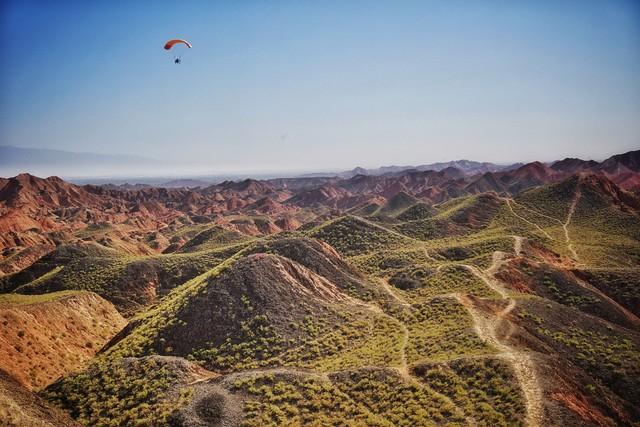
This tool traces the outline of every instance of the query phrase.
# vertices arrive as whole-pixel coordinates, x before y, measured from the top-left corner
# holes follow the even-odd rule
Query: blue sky
[[[371,1],[95,2],[3,1],[1,8],[3,53],[0,60],[0,144],[104,153],[137,154],[209,172],[250,170],[333,169],[394,164],[415,164],[463,158],[500,162],[547,160],[572,156],[597,159],[640,147],[640,3],[631,1]],[[177,66],[162,48],[167,39],[176,37],[187,38],[194,46]]]

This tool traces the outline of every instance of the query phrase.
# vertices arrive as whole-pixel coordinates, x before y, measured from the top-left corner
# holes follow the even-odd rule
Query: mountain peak
[[[630,151],[625,153],[612,156],[601,163],[598,168],[603,171],[611,174],[624,172],[626,170],[637,172],[640,172],[640,150],[636,150],[634,151]]]

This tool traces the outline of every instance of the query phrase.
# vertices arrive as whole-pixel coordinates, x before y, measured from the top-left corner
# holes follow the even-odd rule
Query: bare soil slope
[[[0,370],[0,424],[4,427],[80,427],[81,425],[69,417],[66,413],[46,402],[29,391],[12,378],[7,373]]]
[[[90,292],[63,292],[36,296],[27,296],[11,294],[0,296],[0,322],[2,322],[2,334],[0,334],[0,368],[7,372],[28,389],[38,389],[46,386],[61,376],[79,369],[116,333],[125,326],[126,321],[109,302]]]

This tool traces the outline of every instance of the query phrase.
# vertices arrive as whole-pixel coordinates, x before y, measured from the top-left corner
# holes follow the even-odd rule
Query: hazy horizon
[[[573,2],[394,2],[295,2],[189,3],[162,2],[129,6],[112,3],[9,1],[0,6],[2,39],[17,41],[5,44],[0,81],[0,144],[19,147],[149,157],[162,164],[161,173],[192,170],[194,175],[268,171],[322,172],[395,165],[413,165],[462,159],[502,163],[555,160],[570,157],[599,160],[640,146],[640,4],[632,1],[584,1],[577,8]],[[168,38],[187,38],[194,46],[177,66],[161,47]]]
[[[70,167],[66,164],[61,166],[54,162],[27,167],[11,165],[11,160],[0,159],[0,177],[8,178],[24,172],[41,177],[59,176],[77,183],[161,183],[171,179],[208,179],[212,181],[221,181],[227,179],[253,178],[260,179],[298,177],[313,174],[326,174],[346,172],[357,168],[361,168],[373,170],[386,167],[400,167],[421,166],[434,163],[444,163],[456,161],[470,161],[491,163],[501,166],[510,166],[514,164],[527,162],[500,163],[485,159],[473,159],[467,158],[451,159],[440,162],[427,162],[417,161],[405,164],[385,164],[367,165],[361,164],[353,165],[347,168],[331,167],[314,169],[294,168],[284,169],[280,168],[265,169],[223,170],[203,167],[195,168],[187,164],[174,164],[143,156],[131,156],[120,153],[113,153],[100,160],[102,154],[89,152],[70,152],[63,150],[50,150],[60,154],[88,156],[96,156],[96,161],[82,168],[76,168]],[[119,159],[125,163],[119,167],[106,161],[111,157]],[[613,155],[625,153],[612,152],[611,154],[600,158],[582,158],[582,160],[592,160],[601,161]],[[537,159],[531,161],[538,161],[549,164],[563,159]],[[34,149],[46,154],[50,153],[49,149]],[[3,148],[17,148],[12,146],[0,145],[0,155]],[[19,149],[29,149],[33,147],[22,147]]]

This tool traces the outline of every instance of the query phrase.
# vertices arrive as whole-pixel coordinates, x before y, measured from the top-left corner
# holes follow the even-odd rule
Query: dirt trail
[[[495,279],[494,275],[505,261],[505,253],[497,251],[493,253],[493,263],[487,270],[483,271],[474,266],[463,265],[500,295],[501,299],[509,301],[507,306],[492,318],[487,318],[477,310],[472,301],[468,296],[460,294],[455,295],[459,302],[466,307],[472,317],[476,332],[483,341],[499,351],[499,355],[510,363],[524,395],[527,413],[527,425],[534,427],[543,426],[543,408],[542,391],[539,385],[534,363],[529,354],[507,345],[507,338],[499,339],[497,333],[505,318],[516,306],[516,300],[508,294],[507,290]],[[514,251],[518,255],[521,250],[522,238],[514,237]],[[509,329],[508,336],[513,332]]]
[[[355,217],[360,220],[370,225],[379,229],[387,232],[396,236],[418,243],[421,247],[423,251],[426,258],[431,261],[436,262],[440,262],[440,261],[432,257],[429,253],[425,246],[425,242],[410,236],[401,233],[374,222],[361,217]]]
[[[495,272],[504,261],[502,260],[504,253],[497,251],[494,254],[494,261],[492,265],[489,269],[484,272],[477,267],[472,265],[462,264],[462,266],[469,270],[473,274],[480,279],[488,286],[493,290],[499,294],[501,298],[505,299],[509,298],[508,294],[505,288],[491,276],[493,273],[489,273],[489,271]]]
[[[574,248],[569,235],[568,227],[574,214],[577,203],[581,196],[580,185],[580,179],[577,184],[575,193],[569,208],[569,211],[566,220],[563,222],[558,219],[536,211],[524,205],[516,203],[514,199],[506,198],[504,199],[513,215],[518,218],[535,227],[551,240],[556,240],[537,224],[517,214],[510,203],[516,204],[529,211],[535,214],[549,219],[559,223],[562,227],[565,235],[565,240],[569,251],[575,261],[579,261],[578,255]]]
[[[217,373],[198,366],[196,371],[193,374],[194,380],[187,385],[193,385],[210,380],[210,379],[220,377],[220,374]]]
[[[433,393],[457,409],[462,416],[465,416],[468,426],[476,426],[475,419],[467,415],[464,410],[457,405],[451,398],[433,389],[412,375],[410,371],[406,353],[406,349],[409,342],[410,333],[406,325],[403,321],[384,312],[379,306],[361,301],[358,301],[358,305],[362,306],[375,313],[380,314],[398,323],[402,330],[402,335],[400,349],[400,365],[395,368],[402,378],[407,381],[429,389]],[[404,307],[411,309],[411,305],[394,293],[389,287],[388,290],[393,297]],[[389,286],[383,279],[384,285]]]
[[[524,209],[536,215],[544,217],[560,224],[562,224],[562,221],[556,218],[543,213],[535,210],[526,205],[517,202],[513,199],[509,199],[516,205],[518,205]]]
[[[422,248],[427,259],[431,261],[438,262],[440,262],[439,261],[431,256],[428,251],[424,246],[423,248]]]
[[[406,348],[408,344],[409,338],[409,333],[408,329],[404,323],[400,322],[403,332],[403,336],[401,344],[401,364],[399,368],[400,374],[406,379],[412,379],[409,371],[406,354]]]
[[[379,279],[379,281],[383,288],[397,303],[406,308],[410,308],[410,304],[408,303],[402,298],[396,294],[396,293],[389,284],[388,281],[389,277],[385,277],[381,279]]]
[[[516,203],[511,199],[507,198],[503,200],[505,200],[512,214],[517,218],[535,227],[541,232],[548,238],[551,240],[555,240],[552,236],[537,224],[517,214],[513,208],[511,204],[511,202]]]
[[[401,343],[400,354],[400,365],[397,370],[404,378],[410,381],[418,381],[410,374],[406,354],[406,349],[409,339],[409,332],[404,322],[401,321],[396,318],[385,313],[377,306],[366,303],[361,303],[374,312],[379,313],[399,323],[403,331],[403,335]],[[363,218],[359,218],[368,224],[402,238],[412,240],[424,245],[423,241],[405,235],[376,223]],[[381,283],[386,292],[401,305],[407,308],[411,308],[410,304],[396,294],[388,283],[385,277]],[[437,262],[439,262],[429,254],[426,248],[422,246],[426,259]],[[442,395],[442,397],[450,401],[448,397]],[[472,424],[476,424],[474,420]]]
[[[401,365],[396,368],[400,375],[407,381],[429,389],[434,395],[436,395],[454,407],[459,411],[460,415],[465,416],[468,426],[476,426],[476,422],[474,418],[466,415],[465,411],[456,404],[450,397],[435,390],[412,375],[409,369],[406,354],[406,350],[409,340],[409,331],[404,322],[398,320],[403,330],[403,336],[401,344]]]
[[[503,356],[511,362],[517,377],[521,385],[525,398],[527,414],[527,424],[531,427],[544,425],[544,417],[543,419],[544,407],[541,389],[539,383],[534,362],[529,354],[522,352],[516,353],[508,353]]]
[[[404,322],[386,313],[379,307],[369,303],[361,302],[359,304],[376,313],[381,314],[399,324],[403,333],[400,350],[400,365],[397,369],[402,377],[410,381],[415,381],[415,380],[410,373],[406,355],[406,350],[409,340],[409,330]],[[381,279],[381,284],[390,295],[401,305],[405,308],[411,310],[411,305],[393,291],[390,286],[385,277],[385,279]]]
[[[543,408],[542,391],[539,384],[534,363],[530,356],[526,353],[513,348],[498,338],[496,332],[503,319],[516,305],[515,300],[511,300],[508,306],[493,319],[487,319],[474,307],[472,302],[465,296],[459,296],[458,301],[466,307],[473,319],[475,331],[481,339],[499,351],[498,357],[503,358],[511,364],[524,396],[527,414],[527,425],[531,427],[543,426]]]
[[[499,355],[510,363],[523,392],[527,412],[526,421],[528,426],[538,427],[543,425],[543,408],[542,391],[539,385],[534,363],[530,355],[508,345],[505,339],[498,339],[497,332],[504,319],[516,306],[516,300],[511,296],[494,275],[505,262],[506,253],[499,251],[494,251],[492,258],[492,265],[484,271],[475,266],[465,264],[461,265],[469,270],[500,295],[500,298],[508,301],[507,306],[490,320],[481,314],[466,295],[455,293],[451,295],[468,309],[472,317],[477,334],[484,341],[498,350]],[[410,374],[406,354],[406,348],[409,338],[409,332],[404,322],[386,314],[379,307],[364,303],[367,307],[396,321],[401,325],[403,332],[400,353],[400,365],[397,369],[400,374],[409,381],[419,381]],[[506,199],[511,212],[517,217],[534,226],[550,239],[554,240],[546,231],[536,224],[516,214],[511,205],[510,199]],[[521,255],[523,238],[519,236],[514,236],[514,251],[517,257]],[[412,240],[416,240],[365,219],[365,222],[396,235]],[[407,306],[407,303],[395,294],[385,281],[385,289],[397,300]],[[474,418],[466,417],[469,425],[476,425]],[[430,256],[423,246],[424,253],[429,260],[437,261]],[[508,337],[514,329],[510,327]],[[446,400],[451,401],[447,396],[442,395]],[[551,218],[560,223],[561,221]]]
[[[524,239],[520,236],[512,236],[514,239],[514,251],[516,256],[520,256],[522,251],[522,244]]]
[[[406,239],[422,243],[425,243],[419,240],[403,234],[379,224],[369,220],[362,217],[354,217],[359,220],[379,229],[387,232],[396,236]]]
[[[567,246],[572,255],[573,260],[579,261],[578,255],[574,248],[570,238],[569,233],[568,227],[570,223],[576,208],[578,201],[581,196],[580,183],[580,179],[578,179],[578,183],[576,185],[576,190],[570,206],[568,214],[566,220],[562,225],[565,235]]]
[[[359,302],[358,304],[375,313],[386,317],[399,325],[402,331],[402,335],[400,349],[400,366],[396,367],[402,377],[409,380],[413,380],[413,378],[410,374],[406,354],[406,349],[409,339],[409,331],[404,322],[384,312],[379,306],[372,304],[363,302]],[[401,303],[406,304],[404,301],[398,298]]]

